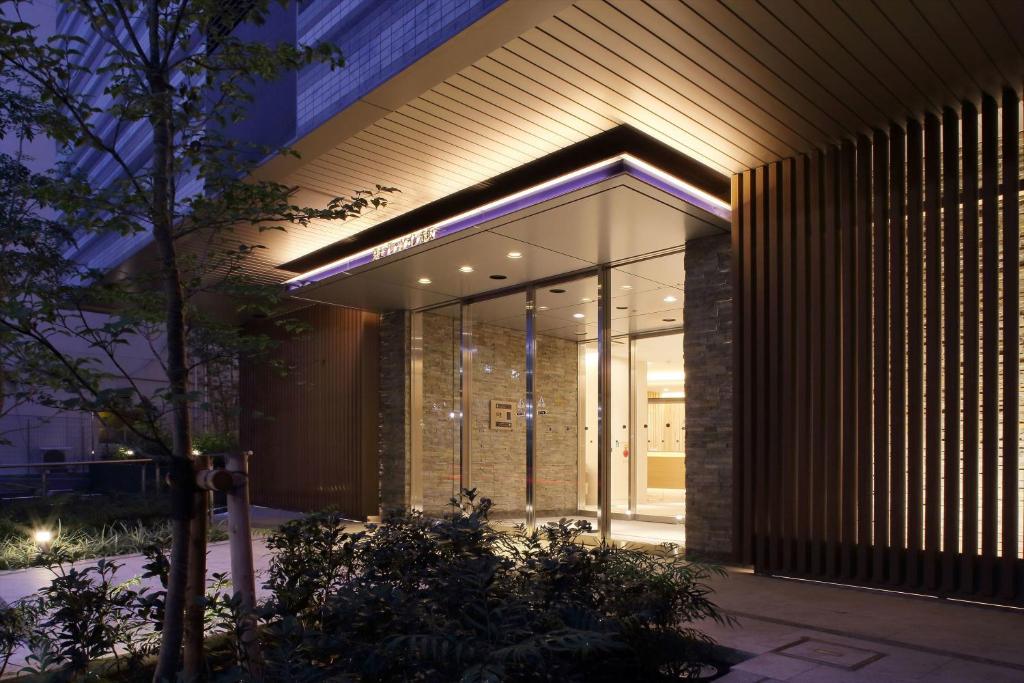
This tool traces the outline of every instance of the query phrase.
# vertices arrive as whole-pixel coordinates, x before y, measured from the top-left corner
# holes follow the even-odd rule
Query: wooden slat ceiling
[[[284,279],[286,274],[272,268],[399,214],[621,124],[631,125],[722,173],[731,174],[950,104],[1011,84],[1019,88],[1024,77],[1024,3],[1019,0],[581,0],[383,117],[337,147],[325,150],[287,180],[325,198],[383,184],[401,188],[388,207],[342,225],[315,225],[260,239],[269,246],[264,266],[269,277]]]

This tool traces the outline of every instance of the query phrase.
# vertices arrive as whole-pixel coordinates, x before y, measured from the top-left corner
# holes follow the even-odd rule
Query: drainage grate
[[[811,638],[802,638],[799,640],[776,649],[777,654],[802,660],[849,670],[856,670],[885,656],[883,653]]]

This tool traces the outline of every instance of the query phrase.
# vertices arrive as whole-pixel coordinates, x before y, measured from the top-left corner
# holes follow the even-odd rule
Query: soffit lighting
[[[507,276],[502,274],[493,274],[489,276],[489,278],[495,280],[503,280],[507,279]]]
[[[543,311],[549,310],[549,307],[547,306],[540,306],[539,305],[538,310]]]
[[[626,290],[630,290],[633,288],[632,285],[623,285],[622,284],[621,289]]]
[[[431,279],[427,277],[421,277],[416,281],[420,284],[424,285],[428,285],[432,283]]]
[[[566,292],[566,290],[565,289],[557,288],[553,288],[555,289],[550,289],[549,292],[555,294],[561,294]]]
[[[663,301],[667,303],[673,303],[677,301],[678,300],[675,296],[669,295],[664,298]]]
[[[623,171],[670,193],[695,206],[726,220],[731,218],[730,204],[669,173],[661,170],[629,154],[619,154],[522,190],[419,229],[414,232],[434,231],[437,237],[445,237],[449,235],[516,210],[525,202],[535,198],[535,203],[546,200],[553,193],[570,192],[603,180]],[[357,253],[321,266],[286,280],[285,284],[294,287],[304,286],[338,274],[345,273],[371,262],[375,247],[371,247]]]
[[[581,303],[588,303],[592,301],[592,299],[588,297],[584,297],[582,298],[581,299]]]
[[[464,265],[459,268],[459,271],[463,273],[470,273],[474,272],[474,268],[473,267],[468,265]]]
[[[581,319],[585,317],[586,316],[582,313],[576,313],[572,315],[574,316],[573,317],[577,319]]]
[[[515,251],[511,251],[506,254],[507,258],[512,259],[519,259],[523,256],[521,252]]]

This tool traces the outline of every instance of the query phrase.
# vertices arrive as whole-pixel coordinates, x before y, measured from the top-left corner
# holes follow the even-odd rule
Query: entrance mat
[[[817,639],[805,637],[787,645],[777,648],[774,652],[781,655],[815,663],[853,671],[885,656],[883,653]]]

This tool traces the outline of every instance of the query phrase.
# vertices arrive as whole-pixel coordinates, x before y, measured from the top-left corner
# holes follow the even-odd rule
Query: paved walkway
[[[733,569],[726,578],[713,581],[715,603],[739,622],[735,628],[705,622],[699,626],[723,645],[751,656],[734,667],[721,683],[751,683],[777,681],[812,682],[863,682],[882,683],[910,681],[985,683],[1024,682],[1024,610],[1012,610],[887,592],[856,589],[818,583],[758,576],[746,570]]]

